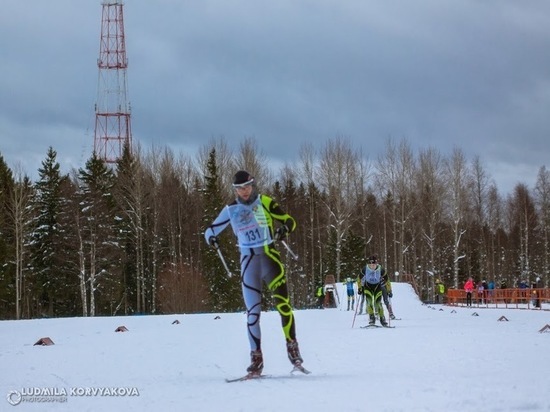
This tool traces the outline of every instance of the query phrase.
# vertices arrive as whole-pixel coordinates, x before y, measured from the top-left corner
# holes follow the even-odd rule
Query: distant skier
[[[316,295],[318,302],[318,308],[320,309],[324,309],[324,300],[325,296],[324,287],[322,284],[317,287],[315,295]]]
[[[469,277],[465,284],[464,285],[464,289],[466,292],[466,305],[468,306],[472,306],[472,294],[474,290],[474,283],[472,277]]]
[[[435,303],[439,303],[443,304],[444,302],[445,285],[442,283],[440,279],[436,279],[435,284],[435,294],[436,292],[435,299]]]
[[[387,283],[387,277],[385,269],[380,264],[379,266],[377,256],[374,255],[370,257],[369,256],[367,265],[362,270],[360,276],[360,281],[367,304],[367,312],[369,315],[369,325],[374,325],[376,321],[376,315],[378,315],[380,322],[383,326],[388,326],[384,313],[382,302],[382,284]]]
[[[355,301],[355,288],[354,286],[355,282],[351,279],[353,278],[348,277],[345,282],[344,284],[346,288],[347,296],[347,311],[349,311],[350,309],[350,303],[351,305],[351,310],[355,310],[354,309]]]
[[[286,341],[288,358],[293,365],[300,369],[303,362],[296,337],[294,316],[289,297],[284,267],[280,257],[280,252],[274,247],[274,242],[282,240],[296,228],[296,221],[282,210],[278,203],[266,195],[258,194],[255,179],[247,171],[239,171],[234,175],[233,182],[236,198],[232,203],[224,207],[216,219],[205,231],[205,238],[210,246],[219,248],[218,236],[228,225],[232,226],[233,231],[237,238],[241,256],[241,280],[243,297],[246,307],[248,336],[251,349],[251,363],[247,370],[250,376],[260,376],[264,367],[261,346],[260,318],[262,302],[262,283],[265,283],[273,295],[275,306],[281,317],[283,331]],[[274,226],[275,221],[281,222],[280,226],[275,231]]]
[[[324,306],[328,308],[336,308],[338,305],[337,298],[336,300],[337,295],[337,291],[334,284],[330,283],[327,283],[324,287],[324,292],[325,296],[324,301]]]

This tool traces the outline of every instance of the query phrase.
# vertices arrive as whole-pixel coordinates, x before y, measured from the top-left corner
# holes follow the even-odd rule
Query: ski
[[[310,371],[305,368],[300,364],[301,365],[294,365],[294,366],[290,373],[293,374],[296,372],[300,372],[304,374],[311,374],[311,371]]]
[[[268,375],[259,375],[255,373],[249,373],[245,375],[240,377],[230,379],[226,379],[226,382],[229,383],[245,381],[249,380],[260,379],[265,378],[270,376]]]
[[[257,374],[252,374],[250,373],[243,376],[235,378],[227,378],[224,380],[228,383],[240,382],[252,380],[258,380],[265,379],[274,378],[274,376],[266,374],[259,375]],[[301,365],[296,365],[290,372],[290,376],[294,376],[298,372],[302,373],[306,375],[311,374],[311,372]]]
[[[386,326],[378,325],[368,325],[366,326],[361,326],[360,328],[366,329],[381,328],[395,328],[395,326],[389,326],[391,325]]]

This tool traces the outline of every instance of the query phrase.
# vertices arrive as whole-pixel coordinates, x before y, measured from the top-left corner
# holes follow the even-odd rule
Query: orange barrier
[[[537,289],[527,288],[523,289],[517,288],[508,288],[506,289],[499,289],[485,290],[480,294],[476,289],[472,293],[472,306],[481,307],[494,307],[517,308],[532,308],[536,307],[536,300],[540,300],[539,308],[544,303],[550,302],[550,288],[535,288]],[[448,289],[446,295],[446,304],[453,306],[466,306],[466,292],[462,289]]]

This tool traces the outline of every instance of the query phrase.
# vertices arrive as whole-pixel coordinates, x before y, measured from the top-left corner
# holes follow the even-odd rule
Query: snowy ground
[[[56,319],[0,322],[0,411],[29,411],[294,411],[550,411],[550,333],[538,333],[550,320],[550,312],[537,310],[462,308],[422,305],[408,284],[394,283],[394,311],[401,320],[393,321],[394,329],[361,329],[367,322],[365,315],[358,316],[352,330],[354,312],[338,309],[296,311],[297,330],[305,366],[312,371],[311,375],[291,376],[278,316],[275,312],[262,313],[263,346],[267,379],[227,384],[225,378],[242,375],[249,361],[244,314],[216,314]],[[42,337],[51,337],[55,346],[33,346]],[[115,328],[126,325],[128,332],[115,333]],[[509,321],[497,321],[503,315]]]

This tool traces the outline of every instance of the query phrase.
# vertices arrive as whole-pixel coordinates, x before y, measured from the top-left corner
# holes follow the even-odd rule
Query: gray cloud
[[[175,1],[163,0],[152,2],[126,1],[124,12],[129,65],[128,74],[134,138],[147,148],[153,143],[191,151],[212,137],[223,136],[235,146],[245,137],[254,136],[260,149],[275,162],[296,159],[299,144],[306,141],[322,142],[342,134],[374,158],[383,152],[387,136],[408,139],[415,150],[432,146],[447,154],[458,145],[470,159],[477,154],[502,191],[507,192],[519,181],[533,186],[539,166],[548,165],[550,120],[550,3],[545,0],[522,2],[507,0],[430,0],[382,2],[373,1],[283,0]],[[0,151],[10,165],[21,160],[28,174],[34,176],[50,145],[56,149],[64,169],[83,166],[93,147],[94,105],[97,89],[101,1],[59,0],[52,2],[7,0],[0,18]]]

